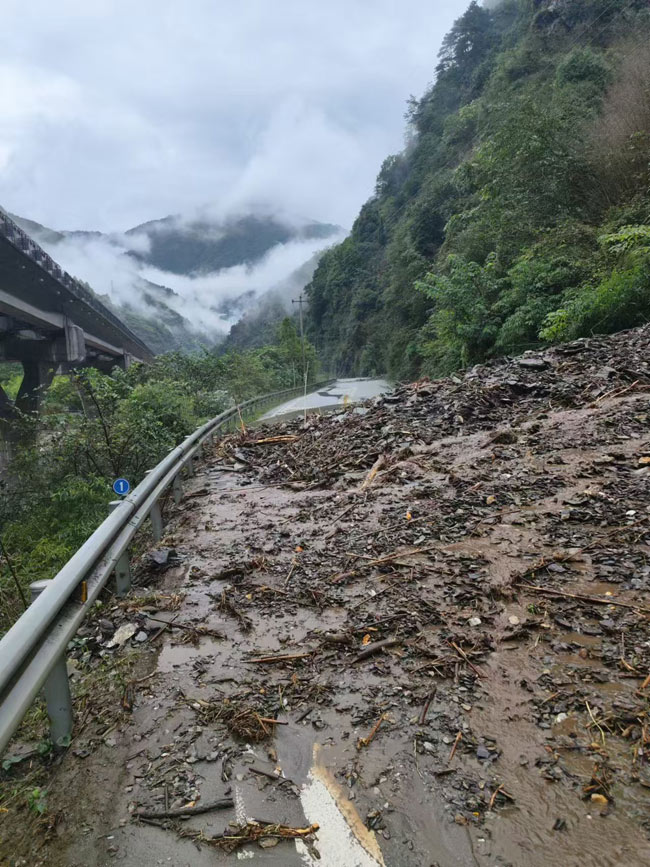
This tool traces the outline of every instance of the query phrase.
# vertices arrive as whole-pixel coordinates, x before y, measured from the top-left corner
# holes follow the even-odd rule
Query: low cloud
[[[166,304],[186,319],[197,333],[215,337],[224,334],[241,315],[255,304],[260,295],[269,290],[281,287],[293,273],[325,246],[335,242],[338,238],[290,241],[273,247],[261,261],[252,266],[240,265],[197,276],[185,276],[161,270],[128,255],[129,250],[147,253],[150,239],[143,233],[126,235],[114,234],[110,236],[72,235],[55,244],[38,237],[39,242],[66,271],[91,285],[95,292],[107,296],[117,305],[131,307],[146,314],[155,315],[144,294],[149,290],[144,281],[171,289],[174,293],[162,298]]]
[[[323,241],[294,241],[277,245],[258,263],[251,267],[240,265],[202,276],[190,277],[174,274],[149,267],[142,268],[142,276],[149,280],[172,288],[177,294],[176,298],[171,298],[168,303],[200,329],[219,332],[227,331],[246,309],[250,308],[259,295],[279,285],[323,247]],[[224,316],[218,309],[226,303],[232,307],[232,314]],[[242,298],[241,304],[233,303]]]

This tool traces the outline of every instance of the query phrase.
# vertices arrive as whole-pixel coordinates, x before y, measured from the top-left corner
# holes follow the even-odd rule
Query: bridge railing
[[[32,603],[0,641],[0,754],[4,749],[36,697],[43,688],[50,722],[53,744],[63,744],[73,731],[72,701],[66,666],[66,649],[110,577],[114,574],[117,595],[125,595],[130,588],[129,545],[144,522],[150,520],[154,540],[159,542],[163,532],[161,500],[170,487],[176,504],[182,496],[182,476],[194,474],[196,461],[202,457],[204,444],[237,423],[243,413],[248,416],[302,393],[303,389],[299,387],[256,397],[226,411],[206,423],[189,436],[148,473],[140,484],[122,500],[112,503],[110,514],[53,579],[32,584]],[[308,390],[313,391],[333,381],[311,384]]]
[[[0,233],[12,243],[47,271],[58,281],[70,286],[77,282],[66,272],[23,230],[6,214],[0,211]]]

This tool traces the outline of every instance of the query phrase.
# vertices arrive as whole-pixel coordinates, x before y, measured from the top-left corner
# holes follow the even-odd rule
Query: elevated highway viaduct
[[[152,351],[129,329],[86,287],[68,274],[4,212],[0,211],[0,361],[20,362],[25,373],[14,405],[0,386],[0,418],[10,418],[18,410],[31,413],[39,411],[42,396],[56,372],[87,366],[108,370],[116,366],[128,367],[132,360],[146,361],[152,357]]]

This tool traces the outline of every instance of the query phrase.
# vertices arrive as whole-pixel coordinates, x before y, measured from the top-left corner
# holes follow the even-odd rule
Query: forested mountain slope
[[[126,236],[146,237],[148,244],[146,250],[132,250],[131,255],[149,265],[177,274],[210,273],[242,264],[250,266],[258,262],[276,246],[290,241],[334,238],[342,232],[341,228],[332,224],[307,221],[293,225],[284,219],[270,215],[248,215],[219,221],[212,219],[184,221],[176,217],[169,217],[143,224],[127,231]]]
[[[325,362],[340,372],[362,374],[387,371],[400,378],[447,371],[493,355],[513,354],[533,345],[637,325],[650,317],[650,1],[646,0],[509,0],[487,9],[473,2],[444,39],[432,87],[419,99],[408,100],[406,150],[383,161],[374,196],[363,206],[348,239],[323,255],[309,288],[309,335],[320,347]]]
[[[257,348],[274,343],[281,323],[290,311],[296,320],[298,313],[291,301],[295,301],[312,278],[322,253],[319,252],[280,282],[259,297],[256,304],[242,315],[240,319],[232,326],[228,335],[220,347],[221,352],[232,349],[246,349]]]

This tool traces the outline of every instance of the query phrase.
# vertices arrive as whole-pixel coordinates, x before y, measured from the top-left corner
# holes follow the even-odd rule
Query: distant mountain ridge
[[[131,251],[130,255],[161,270],[187,275],[208,273],[243,264],[250,266],[256,264],[276,245],[298,240],[323,239],[334,238],[342,233],[341,227],[312,221],[296,226],[272,216],[248,215],[220,222],[203,219],[185,223],[175,216],[148,222],[129,230],[125,233],[127,237],[146,236],[150,246],[148,252]]]
[[[220,220],[204,217],[186,220],[179,216],[170,216],[138,225],[123,233],[112,234],[81,230],[54,230],[35,221],[11,214],[14,220],[68,270],[88,285],[157,353],[176,350],[193,350],[203,346],[211,346],[223,339],[228,325],[254,308],[259,312],[253,330],[260,333],[268,331],[258,317],[266,302],[256,306],[269,288],[281,293],[284,282],[237,289],[224,295],[222,283],[212,298],[204,291],[199,301],[190,293],[186,299],[181,292],[151,278],[151,268],[178,277],[202,280],[240,266],[251,270],[280,246],[303,241],[327,242],[340,239],[343,232],[340,226],[308,220],[293,221],[272,215],[249,214]],[[94,279],[88,265],[95,255],[99,246],[103,256],[98,260],[101,279]],[[296,275],[302,273],[299,267],[286,275],[289,294],[296,289]],[[283,300],[276,295],[271,330],[275,327]],[[314,263],[305,263],[303,287],[312,276]],[[214,320],[224,322],[223,332],[215,331]]]

